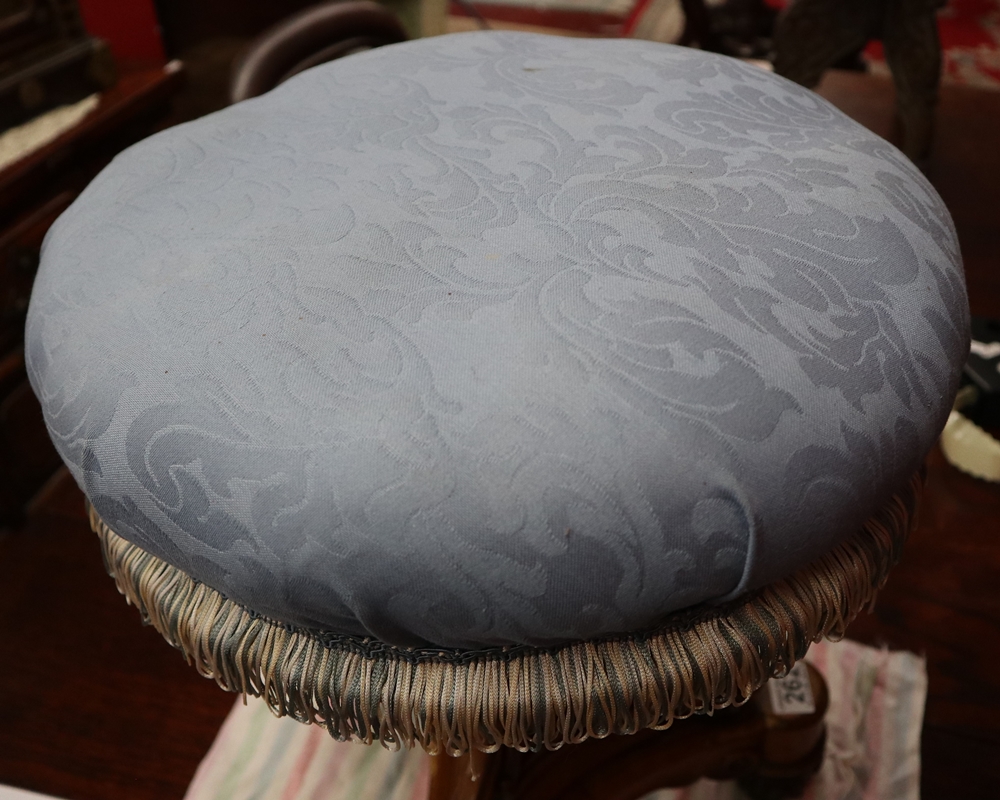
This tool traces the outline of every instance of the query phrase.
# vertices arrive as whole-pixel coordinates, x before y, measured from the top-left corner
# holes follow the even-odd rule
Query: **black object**
[[[741,58],[769,59],[772,54],[772,42],[777,12],[761,0],[729,0],[709,6],[702,0],[696,3],[704,7],[711,35],[704,44],[702,48]],[[688,6],[693,4],[689,2],[685,6],[686,15],[690,13]]]
[[[963,413],[981,427],[990,428],[1000,427],[1000,320],[973,316],[971,324],[973,345],[968,360],[964,369],[963,384],[975,386],[977,399],[973,404],[962,409]]]
[[[311,7],[289,17],[257,37],[234,71],[230,91],[230,101],[235,103],[264,93],[303,70],[358,51],[404,41],[408,38],[405,29],[394,14],[372,0],[359,0],[355,2],[331,2]]]
[[[934,110],[937,103],[942,67],[942,58],[936,15],[946,0],[795,0],[778,16],[773,39],[774,52],[773,63],[775,73],[812,89],[820,82],[825,70],[851,56],[873,39],[882,41],[896,91],[896,108],[901,126],[903,152],[919,164],[929,157],[932,141]]]
[[[77,101],[94,92],[110,87],[116,80],[115,64],[106,43],[85,33],[76,0],[0,0],[0,130],[16,125],[56,106]]]

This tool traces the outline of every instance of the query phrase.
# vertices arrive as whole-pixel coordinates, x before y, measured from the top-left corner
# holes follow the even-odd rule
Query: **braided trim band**
[[[275,714],[322,725],[337,739],[380,743],[392,749],[419,745],[431,753],[461,754],[471,749],[494,751],[503,745],[522,750],[554,749],[592,737],[632,733],[644,728],[667,728],[676,719],[744,702],[770,677],[780,675],[805,654],[809,644],[825,636],[841,637],[850,621],[873,602],[913,525],[922,472],[897,494],[852,537],[814,563],[723,608],[703,608],[673,617],[655,631],[541,649],[525,647],[462,652],[409,651],[350,637],[324,636],[264,619],[112,532],[91,507],[91,525],[101,538],[106,566],[127,599],[199,672],[228,690],[263,697]]]

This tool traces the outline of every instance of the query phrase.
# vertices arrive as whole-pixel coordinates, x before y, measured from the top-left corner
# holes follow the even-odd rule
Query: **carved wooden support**
[[[494,800],[494,791],[501,760],[502,753],[487,754],[476,750],[463,756],[453,757],[442,755],[431,757],[431,782],[428,800]]]
[[[825,735],[824,716],[829,702],[823,677],[811,666],[807,666],[815,704],[815,712],[790,717],[772,713],[764,689],[744,706],[676,722],[666,731],[645,730],[630,736],[614,736],[566,746],[559,750],[525,754],[507,749],[492,754],[476,753],[459,757],[438,756],[433,759],[429,800],[635,800],[659,788],[685,786],[702,777],[739,780],[754,799],[797,796],[821,764]]]

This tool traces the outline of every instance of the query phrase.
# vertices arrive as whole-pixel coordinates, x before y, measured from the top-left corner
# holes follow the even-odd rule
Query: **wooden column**
[[[630,736],[612,736],[539,753],[521,753],[506,749],[494,754],[475,753],[457,758],[438,756],[433,759],[430,800],[636,800],[659,788],[686,786],[700,778],[739,779],[752,798],[795,797],[821,765],[825,735],[824,716],[828,706],[828,692],[822,676],[813,667],[806,665],[816,709],[811,713],[785,717],[771,711],[766,691],[759,692],[747,705],[678,721],[665,731],[645,730]]]

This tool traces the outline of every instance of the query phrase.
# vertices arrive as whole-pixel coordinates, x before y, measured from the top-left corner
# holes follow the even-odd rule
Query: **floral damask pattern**
[[[944,423],[967,347],[967,308],[957,243],[947,212],[926,180],[894,149],[804,89],[734,60],[666,45],[485,33],[443,37],[387,47],[311,70],[264,96],[157,135],[120,155],[61,218],[47,239],[26,332],[30,374],[56,445],[103,518],[116,532],[254,610],[283,622],[408,646],[542,645],[650,627],[678,608],[730,598],[800,567],[851,534],[916,469]]]

